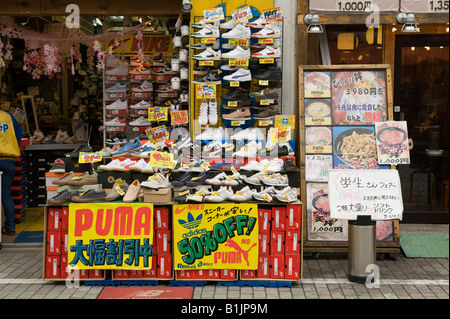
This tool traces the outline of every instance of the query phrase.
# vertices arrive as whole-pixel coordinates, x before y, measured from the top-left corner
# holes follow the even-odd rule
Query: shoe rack
[[[216,84],[216,96],[218,120],[216,125],[207,124],[203,125],[198,121],[202,104],[206,100],[197,97],[197,84],[191,83],[191,138],[200,134],[208,127],[222,127],[230,129],[257,127],[265,129],[267,131],[274,126],[274,118],[270,119],[257,119],[254,116],[268,108],[274,108],[278,106],[279,114],[283,114],[281,96],[282,98],[282,80],[257,80],[253,76],[262,73],[270,67],[276,67],[283,71],[282,59],[283,51],[283,21],[275,22],[271,22],[280,28],[281,34],[279,38],[273,39],[267,38],[239,40],[222,38],[222,34],[231,30],[228,29],[221,29],[219,26],[220,36],[216,40],[219,44],[219,48],[213,51],[221,50],[221,54],[231,51],[240,44],[247,44],[250,49],[250,59],[237,59],[233,62],[242,63],[242,60],[247,60],[247,65],[242,67],[251,71],[252,77],[251,81],[227,81],[222,78],[233,73],[237,70],[223,70],[230,64],[230,59],[221,57],[220,61],[200,61],[193,59],[193,56],[204,51],[204,49],[196,49],[192,48],[192,44],[205,43],[212,46],[213,38],[194,38],[191,34],[202,29],[192,27],[192,23],[201,21],[204,17],[202,16],[195,16],[193,21],[191,21],[190,53],[191,61],[191,76],[194,81],[205,75],[194,74],[194,68],[202,65],[214,70],[219,70],[221,80],[221,84]],[[222,97],[239,88],[245,89],[247,93],[255,93],[267,87],[278,88],[278,93],[276,97],[264,98],[256,98],[249,96],[248,100],[244,103],[222,99]],[[271,45],[274,43],[280,48],[281,54],[281,58],[267,59],[269,58],[260,59],[252,57],[251,55],[264,49],[265,45]],[[251,114],[249,120],[234,120],[224,119],[223,115],[236,111],[244,104],[243,108],[249,110]],[[262,29],[251,29],[251,34],[256,33]],[[227,22],[232,18],[228,16],[221,23]],[[259,16],[254,16],[249,22],[256,20]],[[222,48],[225,44],[229,48]]]

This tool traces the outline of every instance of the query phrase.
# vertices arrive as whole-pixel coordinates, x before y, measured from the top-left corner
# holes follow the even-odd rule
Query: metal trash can
[[[357,220],[349,220],[348,223],[349,230],[348,237],[348,280],[352,282],[361,283],[366,283],[367,278],[370,273],[366,272],[367,265],[376,264],[376,221],[372,221],[370,216],[358,216]]]

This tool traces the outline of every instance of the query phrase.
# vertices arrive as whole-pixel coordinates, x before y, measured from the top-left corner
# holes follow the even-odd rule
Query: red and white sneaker
[[[276,49],[270,46],[265,46],[267,47],[262,50],[253,54],[252,53],[252,58],[281,58],[281,52],[280,48],[276,48]]]
[[[142,84],[137,87],[134,87],[132,90],[132,92],[136,93],[153,92],[153,84],[151,82],[145,81]]]
[[[118,117],[116,117],[108,121],[106,121],[104,125],[107,126],[118,126],[122,127],[126,126],[126,120],[122,119]]]
[[[281,31],[279,27],[272,23],[271,24],[267,24],[262,30],[256,33],[252,34],[252,38],[280,38],[281,36]]]

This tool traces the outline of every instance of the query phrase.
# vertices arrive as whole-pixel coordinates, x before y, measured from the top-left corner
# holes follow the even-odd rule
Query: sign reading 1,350
[[[429,0],[428,12],[447,11],[449,10],[449,1],[444,1],[438,0],[440,1],[434,0],[430,1]]]
[[[337,4],[337,10],[340,11],[363,11],[370,10],[372,5],[372,1],[338,1]]]

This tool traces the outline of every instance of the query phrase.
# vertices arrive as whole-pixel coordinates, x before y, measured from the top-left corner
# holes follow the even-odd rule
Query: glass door
[[[448,223],[449,205],[449,42],[448,35],[397,35],[396,40],[396,50],[394,76],[394,120],[401,121],[407,121],[409,137],[412,139],[413,147],[410,151],[411,165],[399,165],[398,169],[402,184],[404,208],[404,217],[403,222],[420,223]]]

